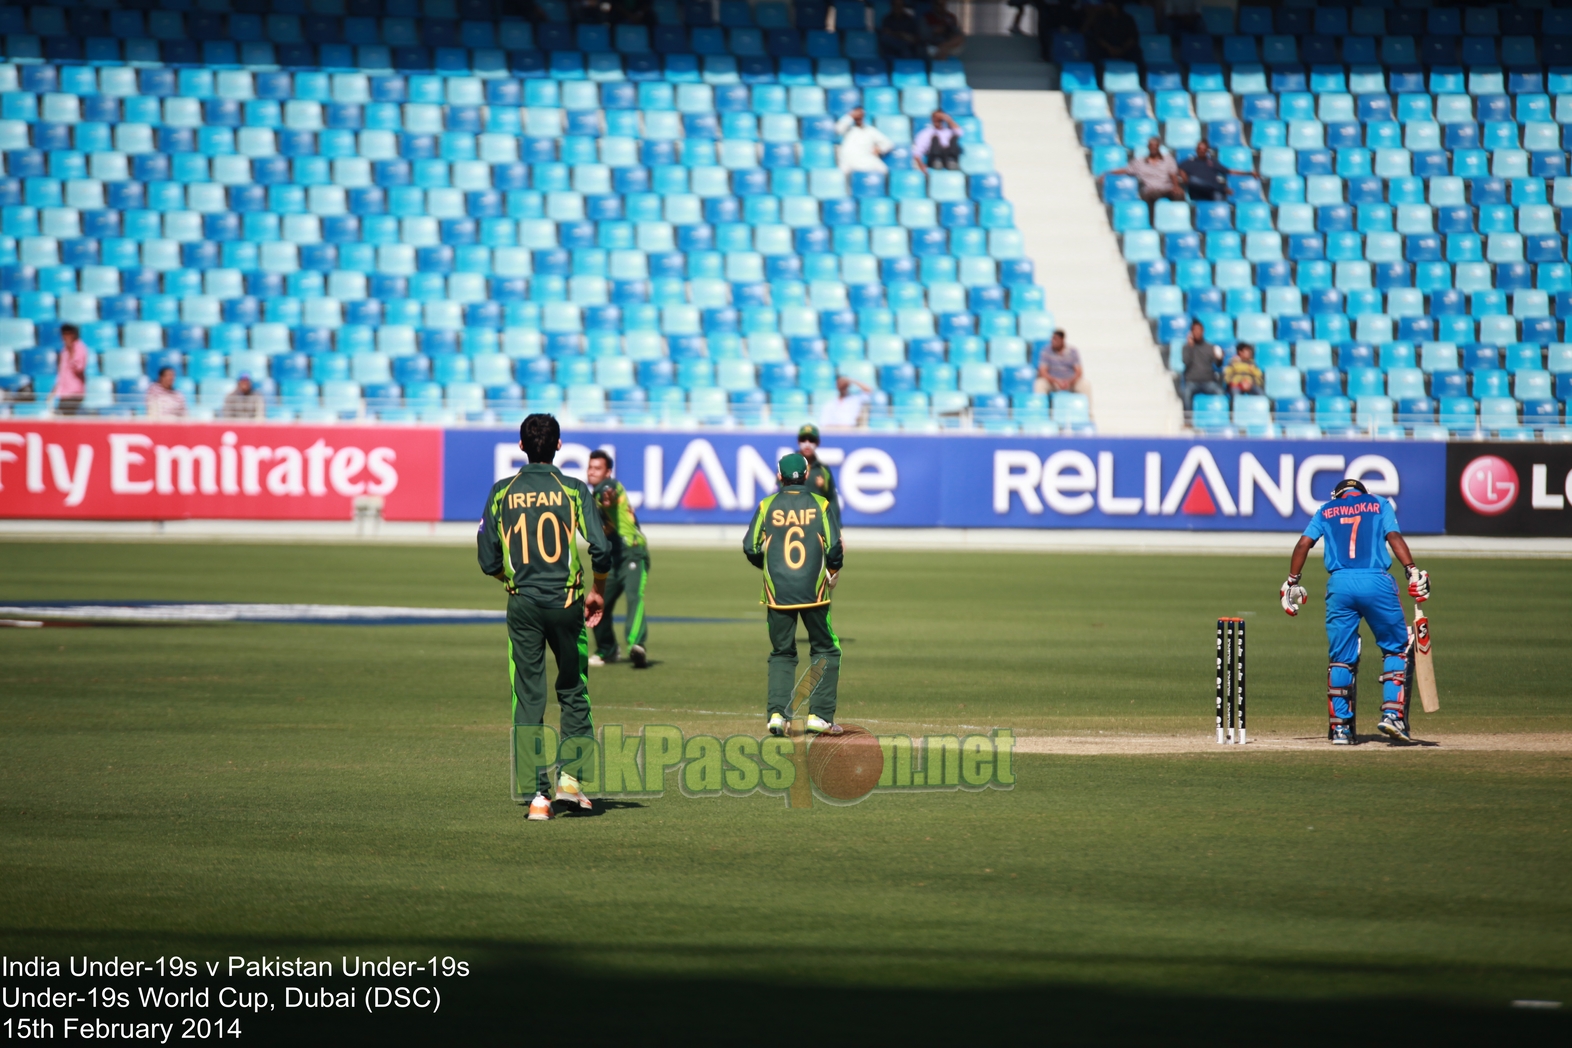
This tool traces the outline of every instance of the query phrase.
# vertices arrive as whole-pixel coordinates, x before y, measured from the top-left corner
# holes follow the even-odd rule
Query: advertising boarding
[[[924,436],[831,433],[826,435],[818,456],[834,469],[843,518],[847,526],[981,528],[1089,528],[1275,531],[1301,531],[1315,508],[1344,476],[1361,477],[1372,492],[1395,498],[1403,530],[1414,534],[1441,533],[1445,525],[1445,445],[1401,442]],[[645,523],[745,524],[759,499],[775,489],[775,463],[797,446],[788,433],[697,433],[567,430],[557,464],[581,478],[591,450],[608,450]],[[522,463],[515,430],[449,430],[443,472],[443,516],[449,520],[478,519],[486,492],[494,481],[514,473]]]
[[[1572,446],[1559,444],[1457,443],[1447,447],[1447,531],[1456,534],[1491,536],[1572,536]]]

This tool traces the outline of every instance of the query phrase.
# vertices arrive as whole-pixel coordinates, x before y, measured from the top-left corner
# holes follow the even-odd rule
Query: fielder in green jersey
[[[647,628],[645,613],[645,591],[650,565],[648,544],[640,528],[626,490],[611,474],[615,464],[606,452],[597,450],[590,453],[587,469],[587,478],[600,511],[604,528],[613,548],[613,569],[608,579],[605,597],[605,613],[594,630],[596,651],[589,661],[592,666],[615,662],[618,657],[613,612],[618,599],[627,595],[625,630],[631,660],[635,668],[645,668],[648,663],[646,650]]]
[[[809,635],[811,663],[824,662],[823,674],[810,696],[807,732],[833,732],[841,649],[832,625],[830,592],[835,586],[844,559],[838,518],[831,502],[806,487],[809,469],[803,455],[789,454],[780,460],[778,476],[782,489],[766,497],[756,509],[744,536],[743,549],[750,563],[763,570],[763,595],[772,647],[768,665],[767,710],[771,734],[783,735],[798,662],[796,627],[800,618]]]
[[[825,497],[838,515],[839,509],[835,479],[830,467],[822,462],[817,455],[820,439],[820,432],[816,425],[806,424],[801,427],[797,436],[800,453],[809,465],[805,483],[806,490]]]
[[[546,701],[545,650],[549,647],[557,666],[556,689],[561,715],[560,738],[594,735],[587,681],[589,645],[587,631],[603,618],[605,578],[612,565],[612,549],[601,522],[598,507],[585,484],[560,472],[551,462],[561,445],[559,424],[551,415],[533,414],[520,427],[520,447],[530,460],[515,476],[497,482],[489,493],[477,539],[480,570],[503,581],[508,594],[507,620],[514,725],[543,725]],[[550,819],[553,811],[547,793],[551,780],[550,767],[541,767],[528,819]],[[593,807],[573,777],[564,773],[558,781],[557,800],[586,809]],[[582,535],[589,546],[594,580],[587,593],[575,536]]]

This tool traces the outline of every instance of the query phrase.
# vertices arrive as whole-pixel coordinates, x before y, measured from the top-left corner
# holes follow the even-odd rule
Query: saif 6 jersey
[[[834,509],[826,499],[799,486],[789,486],[763,500],[757,510],[747,540],[753,549],[763,554],[764,603],[775,608],[805,608],[829,603],[828,571],[839,568],[839,527]]]

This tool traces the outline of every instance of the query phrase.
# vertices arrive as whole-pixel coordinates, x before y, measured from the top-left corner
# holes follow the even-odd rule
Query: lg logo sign
[[[1519,474],[1510,463],[1495,455],[1484,455],[1474,459],[1463,468],[1459,482],[1461,496],[1469,508],[1482,516],[1495,517],[1507,512],[1516,504],[1521,488]],[[1536,510],[1563,510],[1572,495],[1572,470],[1559,481],[1560,492],[1549,490],[1549,469],[1547,465],[1537,463],[1531,465],[1531,507]]]
[[[1518,475],[1512,465],[1499,457],[1486,455],[1476,458],[1463,469],[1460,484],[1462,497],[1468,506],[1477,513],[1487,516],[1497,516],[1507,511],[1515,504],[1520,487]]]

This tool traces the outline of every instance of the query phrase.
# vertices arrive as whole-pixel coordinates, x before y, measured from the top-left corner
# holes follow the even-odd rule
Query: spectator
[[[1228,361],[1223,370],[1223,382],[1231,394],[1262,395],[1264,391],[1264,374],[1261,369],[1255,362],[1255,354],[1253,344],[1242,342],[1237,345],[1235,356]]]
[[[869,401],[871,387],[842,375],[836,382],[838,398],[825,404],[821,411],[820,424],[826,428],[856,428],[862,424]],[[851,389],[855,384],[857,391]]]
[[[79,330],[75,325],[66,324],[61,327],[62,346],[58,358],[58,369],[54,392],[56,399],[56,409],[60,414],[74,415],[79,413],[85,393],[85,381],[89,350],[80,339]]]
[[[1202,323],[1196,320],[1191,326],[1190,333],[1182,351],[1183,371],[1182,382],[1184,407],[1186,411],[1192,410],[1194,397],[1198,394],[1221,395],[1224,387],[1218,382],[1217,365],[1224,359],[1221,348],[1207,341]]]
[[[188,412],[184,396],[174,388],[175,382],[175,370],[171,367],[160,368],[157,382],[147,388],[146,405],[148,417],[152,419],[184,418]]]
[[[1084,32],[1087,38],[1093,60],[1123,60],[1139,62],[1141,58],[1139,43],[1139,29],[1131,15],[1111,0],[1105,2],[1091,9],[1086,15]]]
[[[947,59],[952,57],[964,47],[966,38],[955,15],[947,9],[946,0],[935,0],[922,20],[929,52],[934,59]]]
[[[893,141],[866,121],[865,110],[859,105],[841,118],[834,127],[841,138],[839,157],[839,166],[843,173],[860,172],[888,172],[882,156],[895,147]]]
[[[881,50],[890,58],[923,58],[921,28],[917,19],[906,7],[902,0],[894,0],[889,13],[879,26],[879,38]]]
[[[1125,167],[1105,172],[1097,178],[1099,189],[1106,176],[1120,174],[1133,175],[1139,182],[1139,194],[1142,200],[1150,203],[1159,199],[1184,200],[1183,176],[1177,164],[1171,156],[1163,153],[1160,138],[1153,136],[1148,141],[1148,155],[1134,159]]]
[[[263,421],[266,417],[265,398],[255,390],[249,374],[241,374],[238,378],[236,388],[225,397],[219,416],[224,419]]]
[[[1049,342],[1041,347],[1037,360],[1037,377],[1034,381],[1034,392],[1048,393],[1069,391],[1086,394],[1088,389],[1084,380],[1084,373],[1078,348],[1066,344],[1065,333],[1062,329],[1054,331]]]
[[[1178,165],[1182,182],[1193,201],[1224,201],[1233,191],[1226,180],[1229,175],[1248,175],[1254,172],[1239,171],[1223,167],[1206,139],[1202,139],[1196,146],[1194,156]]]
[[[930,168],[957,170],[962,149],[961,142],[962,130],[954,120],[941,110],[935,110],[931,117],[931,124],[918,132],[913,144],[913,163],[921,170],[926,171]]]

